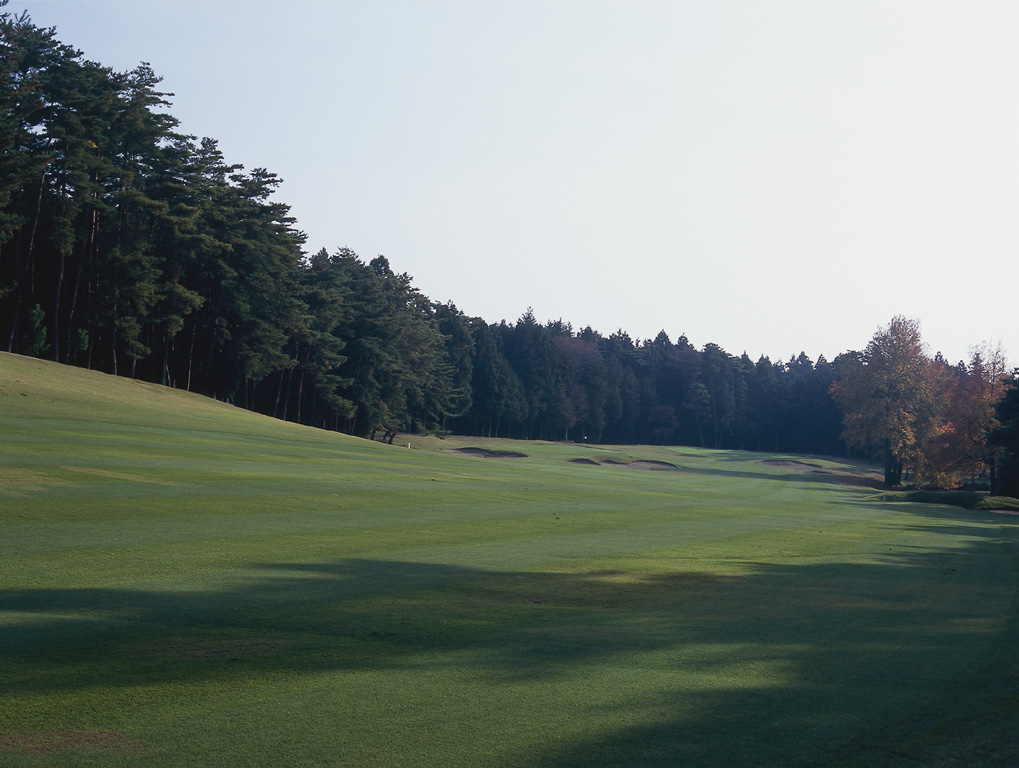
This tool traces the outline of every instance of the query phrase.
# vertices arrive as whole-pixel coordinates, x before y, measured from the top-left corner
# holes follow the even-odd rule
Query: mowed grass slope
[[[1016,517],[934,506],[882,503],[880,493],[840,477],[867,475],[861,467],[809,458],[829,475],[760,463],[775,456],[678,448],[617,448],[409,437],[390,447],[280,422],[190,394],[0,353],[0,765],[483,766],[1010,765],[1019,758],[1016,706]],[[448,453],[460,447],[523,451],[527,458],[498,459]]]

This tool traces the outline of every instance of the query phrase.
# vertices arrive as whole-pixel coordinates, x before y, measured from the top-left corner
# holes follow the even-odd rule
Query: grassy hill
[[[481,766],[1011,765],[1019,761],[1017,517],[941,506],[882,502],[868,468],[831,460],[680,448],[610,447],[410,437],[389,446],[276,421],[195,395],[0,353],[0,765]]]

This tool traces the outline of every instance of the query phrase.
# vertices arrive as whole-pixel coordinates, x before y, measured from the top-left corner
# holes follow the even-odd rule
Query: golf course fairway
[[[836,459],[666,447],[618,447],[400,435],[392,446],[274,420],[190,393],[0,353],[0,766],[991,766],[1019,762],[1017,639],[1017,516],[943,506],[883,502],[867,466]]]

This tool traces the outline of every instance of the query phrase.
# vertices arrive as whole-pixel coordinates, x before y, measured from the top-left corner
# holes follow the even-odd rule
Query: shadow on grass
[[[992,530],[974,526],[950,533],[971,536],[967,546],[935,552],[902,550],[874,564],[756,565],[737,576],[684,570],[648,575],[609,571],[567,573],[491,571],[446,564],[373,560],[265,564],[249,582],[219,590],[186,593],[103,589],[0,590],[0,611],[9,614],[0,641],[0,686],[14,705],[19,691],[42,694],[125,686],[340,671],[426,670],[437,675],[454,668],[486,686],[563,686],[555,707],[577,721],[598,723],[597,736],[586,726],[553,742],[539,738],[507,764],[572,766],[836,764],[829,750],[842,748],[847,765],[860,750],[844,746],[856,735],[943,697],[948,686],[966,678],[1006,631],[1003,621],[1015,593],[1015,578],[994,584],[986,565],[1002,546]],[[570,683],[589,675],[583,696]]]

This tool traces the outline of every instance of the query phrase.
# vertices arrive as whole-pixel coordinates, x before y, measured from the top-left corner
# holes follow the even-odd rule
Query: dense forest
[[[621,330],[607,337],[561,320],[541,324],[529,309],[516,322],[491,323],[425,297],[382,256],[366,261],[347,249],[309,253],[288,207],[272,198],[281,180],[265,168],[246,169],[225,159],[215,140],[181,134],[158,77],[146,63],[128,72],[114,72],[57,39],[55,30],[36,27],[27,15],[0,11],[0,349],[196,391],[282,419],[390,441],[402,430],[601,443],[647,443],[823,454],[857,452],[884,462],[886,481],[945,487],[983,476],[1014,491],[1019,412],[1016,376],[1007,372],[1001,350],[977,347],[968,361],[953,363],[926,354],[915,321],[896,317],[862,350],[814,361],[802,354],[784,362],[736,356],[711,343],[697,349],[683,336],[634,339]]]

